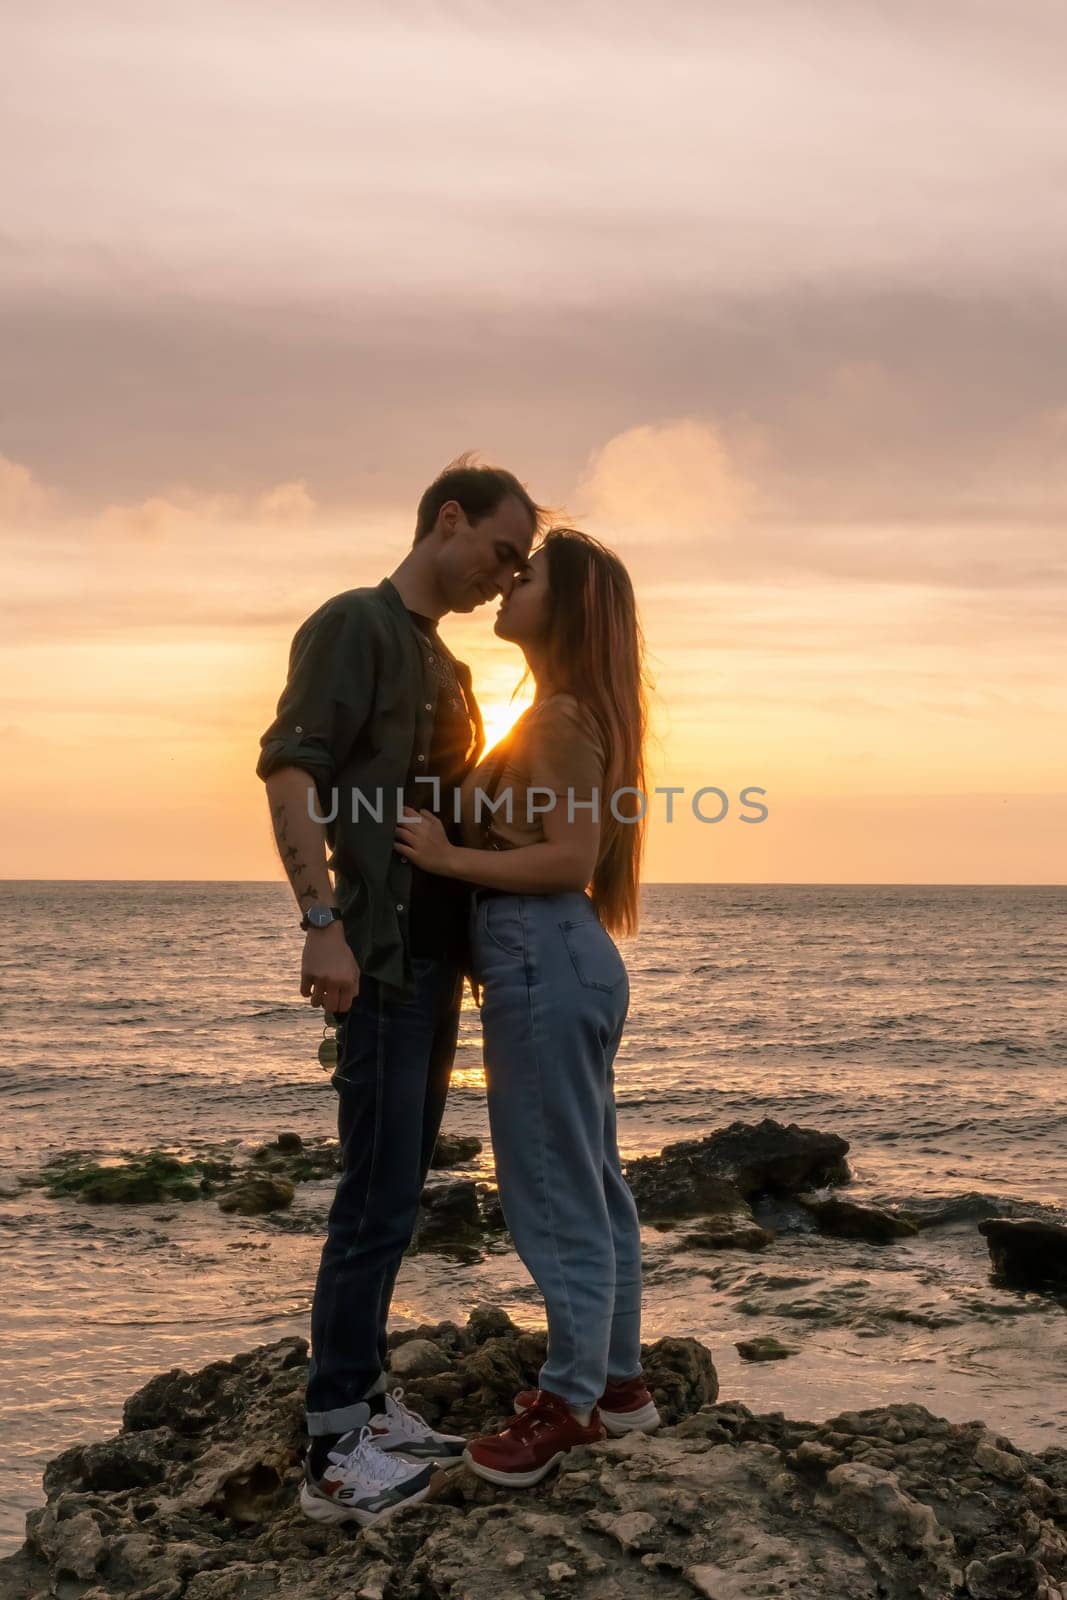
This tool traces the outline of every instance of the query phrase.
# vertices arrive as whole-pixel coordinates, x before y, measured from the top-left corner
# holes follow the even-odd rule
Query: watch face
[[[328,925],[334,920],[330,910],[320,906],[311,906],[307,913],[309,923],[314,927],[324,927]]]

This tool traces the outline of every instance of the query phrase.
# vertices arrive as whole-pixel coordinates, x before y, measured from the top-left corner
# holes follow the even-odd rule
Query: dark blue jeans
[[[360,1402],[385,1386],[388,1314],[395,1280],[415,1226],[420,1197],[441,1124],[455,1052],[463,979],[457,960],[413,959],[415,992],[405,1001],[384,998],[378,980],[363,976],[355,1003],[338,1025],[339,1060],[331,1081],[339,1096],[338,1117],[342,1170],[329,1216],[311,1312],[311,1354],[306,1395],[307,1430],[311,1436],[345,1432],[366,1418]]]

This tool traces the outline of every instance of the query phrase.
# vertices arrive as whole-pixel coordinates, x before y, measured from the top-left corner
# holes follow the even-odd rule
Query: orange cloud
[[[48,509],[52,498],[49,493],[25,465],[0,454],[0,526],[37,518]]]
[[[686,418],[635,427],[615,436],[591,455],[578,485],[577,498],[589,518],[599,526],[616,529],[621,536],[693,538],[736,526],[752,515],[760,503],[759,491],[738,463],[721,429],[710,423]]]
[[[135,504],[111,504],[90,520],[89,527],[93,536],[105,542],[126,540],[160,543],[172,540],[184,544],[206,539],[215,542],[222,527],[230,533],[266,520],[272,524],[307,520],[316,510],[316,503],[303,480],[281,482],[258,494],[204,495],[185,490],[149,497]]]

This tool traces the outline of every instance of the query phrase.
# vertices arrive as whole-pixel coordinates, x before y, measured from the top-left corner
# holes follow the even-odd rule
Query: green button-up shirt
[[[334,876],[336,902],[342,910],[346,937],[362,970],[398,995],[410,992],[409,922],[412,867],[394,848],[398,803],[416,808],[432,806],[433,788],[415,781],[427,773],[440,674],[435,671],[436,646],[415,627],[395,586],[386,578],[376,586],[353,589],[329,599],[302,624],[292,640],[286,684],[278,703],[276,718],[261,736],[256,773],[262,780],[283,767],[301,767],[316,781],[319,816],[327,818],[328,865]],[[475,765],[484,745],[484,729],[472,689],[469,667],[447,653],[470,704],[477,736],[466,770]]]

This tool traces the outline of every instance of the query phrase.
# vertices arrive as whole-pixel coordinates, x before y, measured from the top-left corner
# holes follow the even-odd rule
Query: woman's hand
[[[425,871],[442,875],[451,875],[457,848],[449,841],[442,822],[430,810],[422,809],[417,812],[405,806],[403,817],[396,826],[395,847],[399,854]]]

